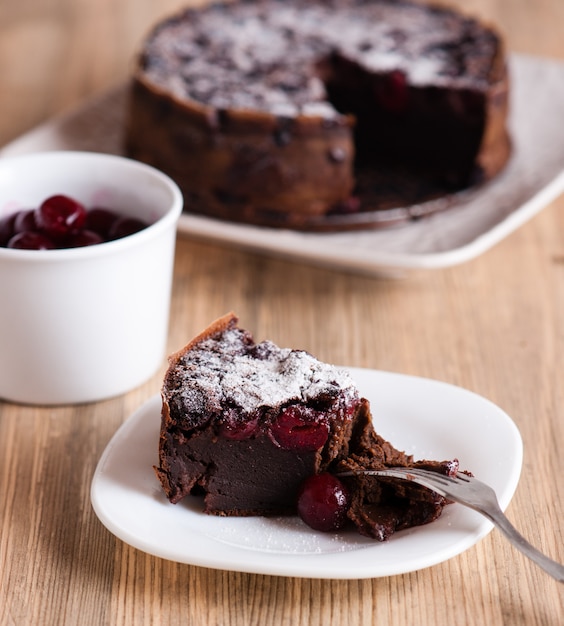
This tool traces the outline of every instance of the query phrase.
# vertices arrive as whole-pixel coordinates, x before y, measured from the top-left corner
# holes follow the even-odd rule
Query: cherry
[[[140,231],[146,227],[145,223],[135,218],[126,217],[122,217],[114,221],[109,230],[108,235],[108,239],[111,240],[122,238]]]
[[[13,214],[5,216],[0,219],[0,247],[6,246],[8,242],[15,233],[14,228],[14,224],[17,213],[13,213]]]
[[[220,427],[220,435],[228,439],[235,440],[245,440],[256,434],[259,426],[260,414],[248,417],[248,419],[241,419],[236,413],[224,412],[224,420]]]
[[[105,239],[107,239],[111,228],[113,224],[119,217],[116,213],[105,208],[99,207],[94,207],[88,211],[84,225],[84,228],[95,232],[101,235]]]
[[[19,211],[14,215],[13,230],[14,234],[20,233],[28,231],[37,231],[37,226],[35,218],[35,213],[34,209],[28,209]]]
[[[81,229],[86,219],[86,209],[82,204],[67,196],[63,195],[55,195],[46,199],[35,212],[35,217],[38,228],[54,238],[59,238],[63,237]]]
[[[109,209],[96,207],[88,211],[81,203],[67,196],[61,194],[48,197],[37,209],[24,209],[0,218],[0,247],[7,247],[33,250],[38,249],[69,248],[93,245],[127,236],[147,227],[146,223],[138,219],[121,215]],[[17,239],[15,235],[23,235]]]
[[[6,247],[14,249],[39,250],[55,249],[55,244],[50,239],[41,233],[30,231],[26,231],[15,234],[8,242]]]
[[[69,236],[65,241],[65,247],[81,247],[103,243],[104,241],[101,235],[96,232],[89,230],[83,229]]]
[[[329,428],[327,424],[322,418],[321,414],[306,407],[290,406],[283,410],[273,422],[270,427],[270,435],[275,444],[284,449],[300,451],[313,451],[322,447],[328,438]]]
[[[350,496],[347,488],[339,479],[327,472],[310,476],[302,484],[298,493],[297,508],[299,516],[307,525],[316,530],[325,531],[334,531],[343,528],[347,521],[347,512],[350,506]]]

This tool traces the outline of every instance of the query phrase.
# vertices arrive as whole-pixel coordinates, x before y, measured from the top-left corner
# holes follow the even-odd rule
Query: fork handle
[[[559,582],[564,582],[564,566],[546,556],[528,542],[515,528],[504,514],[499,507],[494,510],[487,511],[481,508],[476,509],[493,522],[505,535],[514,546],[551,576]]]

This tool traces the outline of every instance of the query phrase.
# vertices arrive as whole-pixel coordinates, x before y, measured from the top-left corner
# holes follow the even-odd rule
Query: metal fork
[[[434,472],[417,468],[394,467],[383,470],[363,470],[361,474],[366,474],[408,480],[423,486],[451,500],[472,508],[483,515],[496,525],[516,548],[533,561],[559,582],[564,582],[564,566],[547,557],[529,543],[513,526],[501,510],[495,493],[492,488],[473,477],[460,473],[455,476],[447,476]],[[340,475],[354,475],[356,472],[344,472]]]

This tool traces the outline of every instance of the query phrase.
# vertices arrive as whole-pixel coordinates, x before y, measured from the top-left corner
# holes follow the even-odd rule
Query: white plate
[[[160,398],[156,395],[121,426],[102,455],[92,481],[91,497],[94,510],[104,525],[121,540],[147,553],[173,561],[214,568],[254,573],[315,578],[352,579],[388,576],[413,571],[440,563],[468,549],[491,530],[491,523],[478,514],[458,504],[449,505],[439,519],[431,524],[398,532],[386,544],[362,537],[352,530],[329,535],[311,530],[297,518],[221,518],[202,514],[200,498],[188,497],[175,506],[168,502],[152,470],[156,463],[160,420]],[[360,390],[372,403],[377,431],[395,445],[418,458],[441,459],[459,458],[462,468],[468,469],[496,490],[502,509],[507,506],[517,486],[522,464],[522,443],[517,427],[501,409],[478,395],[454,386],[431,380],[371,370],[350,368]]]
[[[248,226],[184,213],[179,220],[179,231],[193,237],[285,258],[367,274],[401,274],[410,269],[426,269],[450,266],[470,260],[485,252],[522,225],[564,191],[564,125],[561,121],[564,104],[564,62],[521,55],[511,55],[509,64],[512,87],[510,105],[510,130],[514,144],[513,155],[504,172],[490,183],[465,197],[447,211],[397,227],[371,231],[316,234]],[[76,111],[50,121],[26,134],[0,150],[0,156],[58,149],[90,150],[122,154],[126,91],[123,87],[88,102]]]

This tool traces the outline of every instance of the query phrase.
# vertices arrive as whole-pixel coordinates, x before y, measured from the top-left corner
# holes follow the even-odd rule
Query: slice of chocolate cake
[[[444,472],[456,471],[457,463],[414,462],[411,456],[397,450],[374,432],[368,401],[360,396],[348,372],[317,360],[305,351],[280,348],[270,341],[256,343],[249,332],[239,328],[236,315],[229,314],[217,320],[172,357],[162,387],[162,418],[159,448],[159,467],[154,468],[169,500],[174,504],[189,494],[204,495],[204,512],[224,516],[296,514],[299,488],[308,477],[328,472],[334,474],[353,471],[356,475],[341,478],[351,494],[351,505],[347,515],[362,533],[384,541],[397,529],[429,522],[439,516],[447,500],[417,485],[365,475],[361,470],[397,466],[422,466]]]

